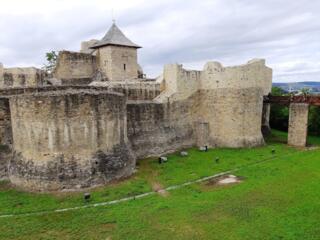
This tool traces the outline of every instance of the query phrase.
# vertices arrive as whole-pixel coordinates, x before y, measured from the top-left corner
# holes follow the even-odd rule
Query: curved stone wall
[[[125,98],[122,94],[87,90],[89,91],[67,91],[14,96],[10,98],[13,140],[13,157],[9,164],[9,177],[12,183],[31,190],[49,190],[70,189],[95,186],[119,178],[128,176],[133,172],[135,165],[135,159],[127,140],[126,125],[126,107]]]

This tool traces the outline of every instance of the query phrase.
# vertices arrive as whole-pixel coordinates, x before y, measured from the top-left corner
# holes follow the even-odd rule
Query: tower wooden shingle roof
[[[90,48],[93,48],[94,49],[109,45],[122,46],[130,47],[135,48],[140,48],[142,47],[134,43],[124,35],[122,31],[119,29],[115,23],[113,23],[111,27],[104,37],[97,43]]]

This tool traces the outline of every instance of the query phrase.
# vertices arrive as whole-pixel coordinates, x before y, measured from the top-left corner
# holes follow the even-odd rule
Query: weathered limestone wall
[[[174,64],[165,65],[164,70],[163,76],[165,84],[165,93],[164,97],[169,97],[170,95],[171,100],[178,100],[186,99],[192,95],[197,92],[200,87],[201,79],[201,71],[189,70],[182,69],[182,65]]]
[[[8,99],[2,98],[0,98],[0,145],[2,145],[11,146],[12,142],[11,119],[10,116],[10,112],[9,103]]]
[[[231,89],[233,88],[220,88],[222,89],[210,90],[199,90],[199,107],[195,114],[197,120],[208,124],[208,145],[211,147],[249,147],[262,145],[264,142],[261,132],[261,120],[263,100],[262,90],[257,88]]]
[[[289,119],[288,140],[288,144],[293,146],[300,147],[305,147],[307,142],[308,119],[309,105],[304,103],[303,103],[291,103],[289,109]]]
[[[248,62],[247,64],[233,67],[223,67],[220,63],[214,62],[210,62],[206,64],[203,71],[188,71],[183,69],[181,65],[175,64],[166,65],[163,74],[166,88],[154,101],[161,103],[173,103],[180,100],[188,99],[192,96],[198,95],[193,105],[191,122],[194,132],[195,142],[200,146],[207,145],[211,147],[248,147],[260,145],[264,143],[263,137],[261,131],[261,125],[263,102],[263,95],[267,95],[271,91],[272,77],[272,70],[265,66],[265,61],[256,59]]]
[[[4,68],[0,65],[0,88],[17,87],[27,87],[38,86],[42,86],[44,82],[45,73],[41,70],[33,67],[25,68]]]
[[[192,98],[182,101],[176,101],[172,103],[161,103],[150,101],[129,101],[127,105],[128,135],[133,150],[138,158],[145,158],[151,156],[157,156],[165,153],[177,151],[179,149],[189,147],[195,145],[195,141],[193,129],[192,112],[194,102],[196,101]]]
[[[4,69],[2,63],[0,63],[0,89],[4,87],[4,75],[3,77]]]
[[[129,47],[117,46],[107,46],[98,49],[97,54],[98,66],[100,70],[104,73],[108,80],[117,81],[122,81],[128,79],[134,79],[138,78],[138,73],[139,67],[137,57],[137,49]]]
[[[8,99],[6,99],[0,98],[0,180],[7,179],[7,168],[8,162],[11,156],[11,148],[12,140],[11,125],[10,114],[9,103]]]
[[[59,54],[56,68],[53,74],[55,78],[62,80],[62,85],[73,85],[77,84],[81,85],[85,85],[90,83],[96,71],[96,57],[90,54],[76,52],[62,51]]]
[[[261,123],[263,103],[263,96],[267,94],[271,91],[272,77],[272,70],[265,66],[265,60],[251,60],[247,64],[233,67],[223,67],[220,63],[214,62],[210,62],[206,64],[201,75],[200,92],[200,99],[201,105],[196,115],[203,122],[207,122],[209,130],[209,146],[228,147],[247,147],[258,146],[264,143],[263,137],[261,131]]]
[[[89,87],[106,87],[111,90],[114,91],[123,93],[127,98],[129,100],[152,100],[160,94],[161,90],[161,84],[154,81],[118,81],[120,82],[112,81],[106,81],[102,82],[92,82]]]
[[[13,157],[9,165],[9,177],[12,183],[33,190],[52,190],[87,187],[105,183],[109,181],[130,175],[133,171],[135,166],[135,159],[127,140],[126,111],[125,97],[121,94],[105,92],[87,91],[66,91],[61,93],[56,92],[14,96],[10,98],[10,103],[13,137]]]
[[[270,93],[272,85],[272,69],[265,66],[265,60],[261,59],[254,59],[245,64],[237,66],[229,67],[223,67],[220,63],[216,62],[208,62],[204,67],[201,80],[200,89],[210,89],[233,88],[237,89],[252,88],[262,88],[264,96]]]
[[[99,40],[93,39],[92,40],[86,41],[81,42],[81,47],[80,52],[82,53],[91,54],[95,52],[96,51],[90,48],[95,45],[95,44],[99,42]]]
[[[262,120],[261,129],[263,136],[268,136],[271,132],[271,130],[269,122],[270,118],[270,111],[271,107],[270,103],[263,103]]]
[[[151,85],[146,85],[139,87],[138,85],[134,86],[124,87],[116,85],[114,86],[94,86],[80,85],[76,85],[50,86],[37,87],[17,88],[10,88],[0,89],[0,97],[7,97],[11,95],[14,95],[28,93],[30,94],[35,93],[54,92],[58,92],[62,90],[108,90],[123,93],[128,100],[151,100],[160,94],[160,85],[156,84],[149,84]]]

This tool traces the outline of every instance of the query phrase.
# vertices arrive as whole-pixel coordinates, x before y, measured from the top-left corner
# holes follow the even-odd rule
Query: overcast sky
[[[20,66],[41,66],[45,61],[45,53],[52,50],[67,50],[78,51],[82,40],[101,39],[112,23],[112,8],[118,26],[134,42],[144,47],[139,50],[139,62],[148,76],[156,76],[160,74],[165,63],[182,63],[187,69],[201,69],[206,62],[211,60],[219,61],[225,66],[242,64],[253,58],[265,58],[268,66],[274,69],[273,81],[277,82],[288,81],[320,81],[320,0],[163,0],[159,1],[143,0],[118,0],[114,1],[98,0],[12,0],[0,2],[0,60],[5,67]]]

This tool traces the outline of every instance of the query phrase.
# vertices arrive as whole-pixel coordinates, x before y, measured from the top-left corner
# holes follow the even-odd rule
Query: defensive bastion
[[[265,66],[265,60],[255,59],[243,65],[226,68],[217,62],[208,62],[201,71],[187,70],[178,64],[166,64],[162,74],[155,80],[144,79],[141,68],[137,65],[135,50],[140,46],[119,39],[120,30],[113,27],[101,41],[90,41],[80,53],[68,52],[69,57],[63,57],[54,72],[63,74],[63,79],[56,74],[53,79],[48,79],[46,74],[40,70],[30,71],[19,70],[20,74],[13,76],[9,86],[4,74],[9,71],[0,64],[0,145],[8,149],[7,154],[0,155],[0,177],[7,178],[14,184],[25,189],[45,191],[91,187],[107,183],[114,180],[129,176],[134,172],[136,159],[154,156],[158,156],[192,146],[225,147],[252,147],[264,144],[261,126],[267,124],[269,109],[263,106],[263,96],[270,94],[273,70]],[[24,78],[36,81],[18,81]],[[111,48],[100,51],[99,48],[108,48],[111,43]],[[93,52],[89,46],[94,43]],[[121,75],[128,70],[128,75]]]

